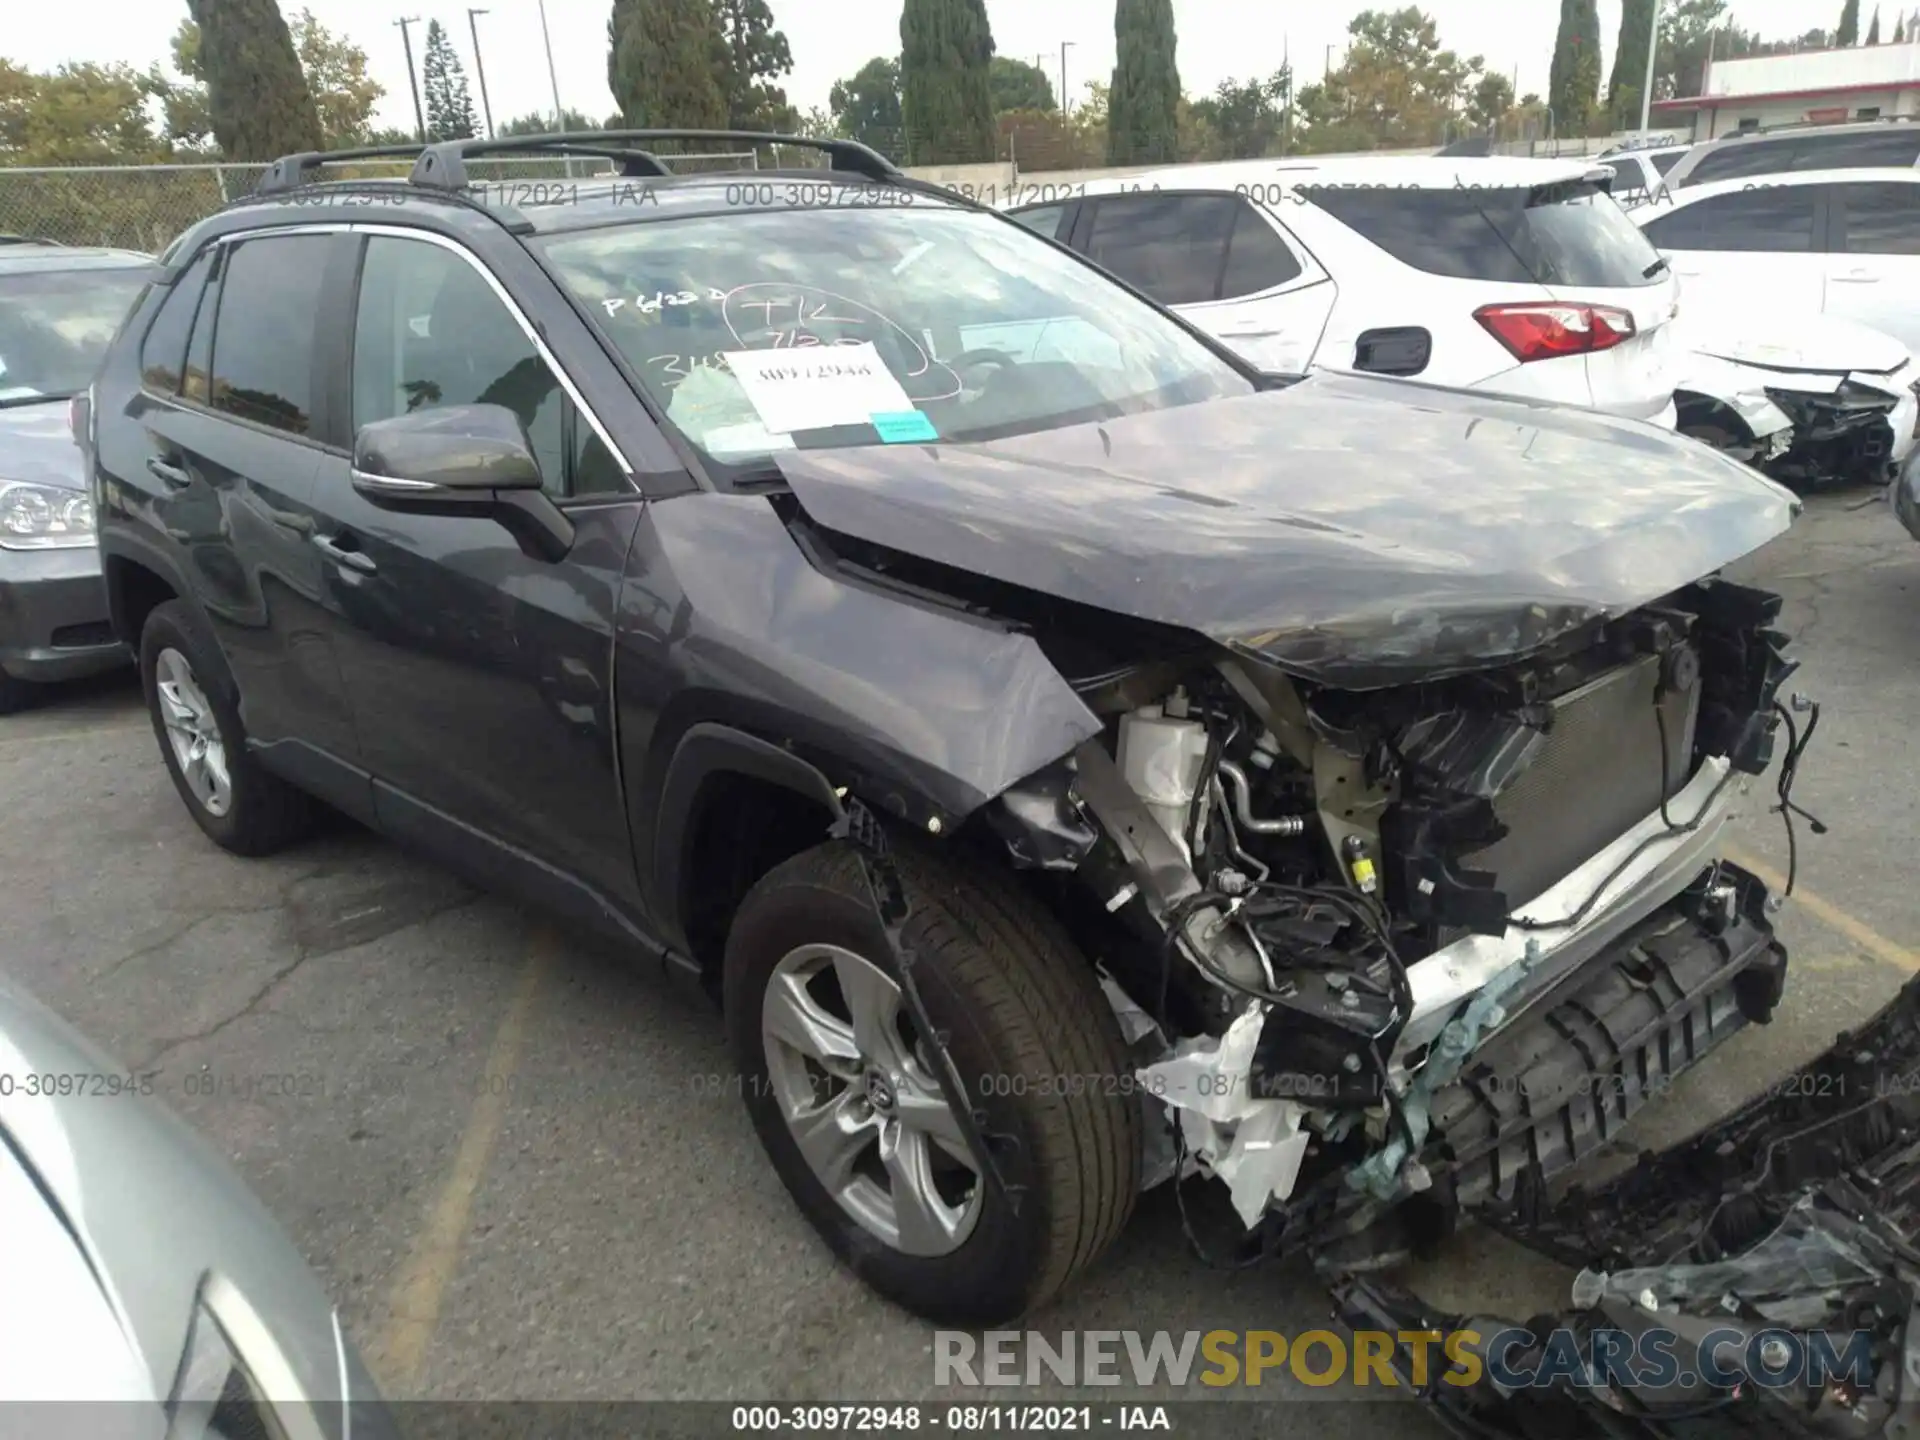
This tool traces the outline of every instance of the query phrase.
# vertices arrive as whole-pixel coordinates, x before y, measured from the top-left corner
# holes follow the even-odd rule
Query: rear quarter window
[[[1579,181],[1531,188],[1443,189],[1300,187],[1298,193],[1406,265],[1439,276],[1495,282],[1601,288],[1637,287],[1657,283],[1657,254],[1617,203],[1589,182]]]

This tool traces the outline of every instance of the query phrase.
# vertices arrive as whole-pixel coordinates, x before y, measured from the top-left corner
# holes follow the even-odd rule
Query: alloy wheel
[[[835,945],[813,944],[795,948],[774,967],[762,1002],[762,1035],[772,1097],[813,1174],[850,1216],[880,1241],[905,1254],[932,1257],[950,1253],[966,1241],[978,1218],[983,1196],[982,1178],[957,1119],[934,1078],[896,983],[865,958]]]
[[[177,649],[163,648],[155,662],[155,686],[161,719],[180,772],[193,797],[213,816],[224,816],[231,806],[232,788],[224,746],[211,703],[198,682],[188,659]]]

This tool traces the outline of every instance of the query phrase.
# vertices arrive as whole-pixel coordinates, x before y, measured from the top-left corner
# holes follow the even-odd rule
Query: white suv
[[[1311,368],[1362,371],[1577,405],[1672,426],[1679,356],[1668,333],[1678,290],[1663,261],[1598,182],[1612,178],[1588,161],[1419,157],[1293,162],[1267,160],[1175,169],[1073,186],[1066,198],[1009,209],[1025,225],[1080,252],[1272,372],[1302,373]]]

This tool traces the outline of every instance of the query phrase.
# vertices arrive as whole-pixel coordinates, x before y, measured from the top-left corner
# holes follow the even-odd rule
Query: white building
[[[1701,95],[1654,102],[1652,107],[1661,127],[1698,141],[1737,131],[1783,125],[1920,115],[1920,43],[1867,46],[1727,60],[1708,65]]]

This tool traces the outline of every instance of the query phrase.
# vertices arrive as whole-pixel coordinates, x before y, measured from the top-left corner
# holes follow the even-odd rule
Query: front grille
[[[1493,802],[1495,813],[1510,831],[1503,839],[1465,858],[1468,867],[1492,873],[1514,909],[1525,905],[1658,807],[1662,799],[1662,739],[1654,708],[1663,663],[1659,656],[1649,656],[1617,668],[1552,702],[1546,741],[1533,763]],[[1666,733],[1667,798],[1683,787],[1691,773],[1698,694],[1697,680],[1690,688],[1670,690],[1659,702]]]

